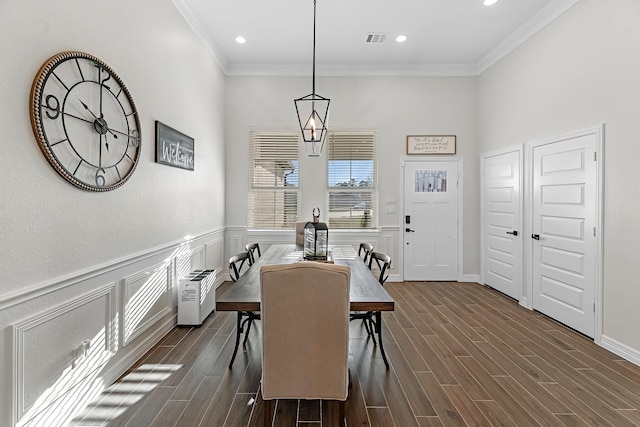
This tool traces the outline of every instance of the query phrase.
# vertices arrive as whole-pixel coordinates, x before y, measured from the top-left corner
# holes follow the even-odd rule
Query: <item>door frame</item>
[[[487,158],[507,154],[513,152],[517,152],[519,156],[519,166],[520,170],[519,183],[519,215],[518,220],[523,231],[522,239],[520,240],[521,250],[521,257],[520,261],[521,265],[520,284],[518,291],[518,303],[526,307],[526,298],[523,288],[525,277],[525,259],[523,243],[525,234],[524,211],[524,149],[522,145],[518,145],[507,148],[492,151],[481,154],[481,161],[480,176],[481,180],[480,187],[480,216],[481,220],[480,243],[480,261],[481,263],[480,276],[481,285],[485,286],[485,267],[484,263],[486,250],[485,241],[485,227],[484,204],[486,196],[484,191],[485,187],[485,163]]]
[[[458,235],[457,242],[457,272],[456,274],[458,282],[464,281],[464,273],[463,254],[464,250],[463,227],[464,218],[463,213],[464,212],[463,205],[463,158],[458,156],[450,156],[445,157],[434,155],[426,156],[415,156],[409,157],[405,156],[401,157],[401,163],[402,173],[400,181],[399,202],[399,230],[400,234],[399,239],[399,245],[402,249],[399,253],[401,257],[401,280],[404,281],[404,203],[405,185],[404,187],[405,165],[409,163],[440,162],[453,162],[457,163],[458,172],[457,181],[457,231]]]
[[[526,307],[533,310],[533,241],[530,237],[533,231],[533,183],[534,179],[533,172],[533,154],[534,148],[544,145],[555,143],[588,135],[596,135],[596,216],[595,220],[596,228],[595,268],[594,311],[594,342],[600,346],[602,336],[603,290],[604,273],[603,273],[604,261],[603,257],[604,229],[603,212],[604,192],[604,134],[605,126],[603,122],[598,126],[539,140],[530,141],[526,142],[527,150],[526,174],[528,178],[526,200],[528,208],[527,212],[526,231],[528,242],[524,247],[527,252],[524,256],[527,281],[527,296]]]

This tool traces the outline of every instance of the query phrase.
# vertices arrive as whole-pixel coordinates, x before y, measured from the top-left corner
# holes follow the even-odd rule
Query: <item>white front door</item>
[[[544,144],[532,146],[532,269],[532,304],[533,308],[590,337],[594,337],[595,325],[596,244],[597,194],[597,133],[589,133]]]
[[[515,299],[520,300],[522,285],[522,233],[520,209],[521,205],[521,193],[520,189],[521,181],[521,150],[483,156],[482,167],[483,185],[482,189],[483,201],[483,278],[485,284]]]
[[[403,237],[404,280],[435,280],[442,281],[457,280],[458,264],[458,161],[405,161],[404,166],[404,212],[402,229]]]

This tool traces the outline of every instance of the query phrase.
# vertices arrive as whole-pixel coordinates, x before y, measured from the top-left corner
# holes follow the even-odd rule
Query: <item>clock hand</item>
[[[98,119],[98,118],[89,108],[83,101],[76,97],[78,100],[82,105],[85,109],[86,110],[96,119]]]
[[[98,126],[101,129],[105,129],[112,134],[112,135],[116,140],[118,137],[112,130],[107,127],[107,124],[103,117],[105,116],[101,113],[101,117],[99,118],[95,115],[83,101],[78,98],[77,97],[78,100],[82,105],[95,119],[94,124],[94,128],[96,122]],[[100,132],[96,127],[96,131]],[[108,142],[107,145],[107,150],[108,148]]]

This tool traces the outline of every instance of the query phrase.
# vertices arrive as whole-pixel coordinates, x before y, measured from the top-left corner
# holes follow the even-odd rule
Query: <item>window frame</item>
[[[378,165],[378,130],[345,131],[337,130],[328,132],[326,150],[327,183],[325,201],[325,210],[327,214],[327,222],[330,229],[351,230],[377,230],[379,222],[379,202]],[[340,176],[347,177],[345,169],[341,175],[339,166],[334,167],[330,162],[339,160],[348,161],[348,181],[349,185],[335,185]],[[361,165],[354,164],[355,161],[372,161],[370,186],[361,186],[367,180],[363,178],[364,171]],[[347,217],[338,218],[331,214],[338,211],[348,213]],[[368,194],[364,201],[353,204],[354,200],[363,199],[363,194]],[[360,204],[364,204],[361,217],[359,215],[359,208]],[[340,197],[343,201],[336,200]],[[346,180],[340,184],[346,184]],[[359,170],[360,176],[357,176]]]
[[[300,164],[300,138],[299,133],[292,130],[255,130],[250,130],[249,147],[248,193],[247,200],[247,228],[254,230],[288,230],[293,228],[300,217],[301,209]],[[295,173],[295,185],[287,186],[287,177]],[[289,175],[285,172],[294,168]]]

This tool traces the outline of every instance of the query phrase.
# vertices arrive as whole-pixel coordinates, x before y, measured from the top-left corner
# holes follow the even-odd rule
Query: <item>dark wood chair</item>
[[[251,264],[255,263],[257,259],[261,256],[261,252],[260,247],[258,242],[253,242],[248,244],[247,244],[245,248],[246,250],[249,254],[251,259]],[[257,252],[257,257],[256,255]]]
[[[229,366],[231,368],[236,357],[240,342],[240,335],[244,332],[243,346],[245,346],[247,341],[250,330],[252,325],[255,320],[260,320],[260,313],[251,311],[238,311],[237,314],[236,341],[234,351]],[[249,252],[242,252],[229,258],[229,274],[232,280],[236,282],[244,272],[253,265],[253,261]]]

